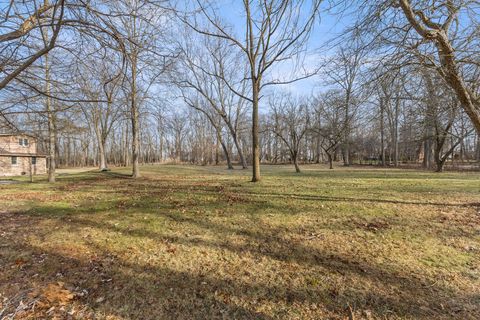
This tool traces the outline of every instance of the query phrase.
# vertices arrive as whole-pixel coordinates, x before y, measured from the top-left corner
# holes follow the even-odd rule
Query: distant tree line
[[[446,165],[477,168],[480,158],[480,44],[478,5],[473,1],[430,1],[426,0],[360,1],[353,6],[350,1],[247,1],[236,3],[234,9],[242,13],[242,26],[231,24],[214,1],[198,1],[175,3],[165,0],[102,1],[30,0],[8,2],[0,10],[0,131],[27,131],[40,137],[40,146],[49,156],[49,181],[55,181],[56,167],[98,166],[103,171],[113,166],[132,166],[132,177],[141,177],[140,164],[173,162],[204,165],[221,164],[229,168],[252,168],[252,181],[261,180],[260,163],[292,164],[298,173],[306,163],[327,163],[332,169],[337,161],[342,165],[367,164],[383,166],[420,166],[429,170],[442,171]],[[347,14],[354,22],[338,37],[330,39],[316,31],[321,16]],[[299,94],[289,88],[305,80],[317,83],[310,93]],[[313,48],[311,39],[325,37],[322,48]]]

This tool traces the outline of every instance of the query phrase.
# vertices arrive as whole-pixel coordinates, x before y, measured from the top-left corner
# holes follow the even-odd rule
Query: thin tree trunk
[[[384,117],[385,109],[384,101],[383,97],[381,98],[380,99],[380,109],[381,113],[380,120],[381,142],[381,162],[383,167],[387,166],[386,165],[386,161],[385,156],[386,158],[385,145],[385,141],[384,122]]]
[[[398,132],[399,112],[399,107],[400,101],[398,97],[396,98],[395,107],[395,114],[394,133],[393,137],[394,141],[394,166],[398,168],[399,162],[399,151],[398,136]]]
[[[56,164],[56,149],[55,124],[54,114],[52,108],[51,100],[50,95],[50,72],[49,65],[48,52],[45,56],[45,64],[46,94],[46,107],[48,122],[48,146],[49,156],[48,177],[48,181],[53,184],[56,180],[55,176]]]
[[[349,155],[350,151],[349,138],[350,131],[349,114],[350,96],[350,92],[348,90],[347,95],[346,101],[345,116],[344,138],[343,149],[343,154],[344,166],[349,166],[350,164],[350,159]]]
[[[229,152],[227,146],[221,137],[219,132],[217,130],[217,140],[220,144],[221,145],[224,152],[227,163],[227,167],[229,170],[233,170],[234,169]]]
[[[102,135],[102,134],[98,125],[98,120],[96,120],[95,122],[94,120],[94,125],[95,133],[97,137],[98,146],[99,160],[99,170],[104,171],[108,169],[107,166],[106,156],[105,149],[105,140]]]
[[[232,136],[234,143],[234,144],[237,150],[237,152],[239,156],[242,167],[242,169],[247,169],[248,167],[246,160],[243,154],[243,152],[239,144],[237,134],[235,133],[234,135],[232,132]]]
[[[132,133],[132,178],[136,179],[140,177],[139,162],[139,149],[140,145],[139,136],[139,115],[137,103],[136,98],[136,78],[137,74],[136,66],[136,56],[135,55],[132,60],[132,76],[131,99],[131,111]]]

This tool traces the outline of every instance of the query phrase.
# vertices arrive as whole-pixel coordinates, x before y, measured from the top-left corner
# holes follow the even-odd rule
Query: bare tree
[[[364,45],[357,40],[352,44],[348,46],[344,46],[340,47],[336,54],[327,64],[328,68],[324,73],[327,78],[330,79],[329,84],[340,88],[343,92],[345,99],[344,103],[345,107],[343,108],[345,112],[344,134],[345,134],[342,145],[343,158],[345,167],[350,164],[350,136],[352,128],[352,123],[356,115],[357,110],[360,103],[360,97],[362,86],[359,84],[361,68],[365,66],[365,57],[367,52]]]
[[[0,26],[3,32],[0,35],[0,72],[3,76],[0,80],[0,90],[4,89],[9,83],[18,77],[21,73],[34,64],[37,60],[45,55],[55,47],[63,23],[65,8],[65,0],[60,0],[51,2],[47,0],[32,0],[28,1],[9,1],[0,11]]]
[[[104,57],[99,65],[98,60],[90,61],[78,70],[78,81],[84,94],[92,100],[92,102],[84,102],[79,104],[86,118],[92,126],[96,137],[99,155],[99,168],[103,171],[108,170],[108,166],[106,152],[106,143],[109,136],[116,121],[122,116],[123,108],[118,104],[118,100],[123,73],[122,66],[118,66],[112,60]],[[110,53],[111,57],[116,55]],[[116,59],[117,62],[122,59]]]
[[[216,140],[221,144],[227,163],[227,169],[234,169],[231,159],[231,156],[224,139],[222,135],[223,129],[220,116],[214,112],[211,112],[211,109],[205,106],[211,102],[206,101],[205,97],[200,97],[190,98],[184,95],[184,100],[187,105],[192,108],[200,112],[205,115],[215,130],[216,134]]]
[[[297,173],[301,172],[298,162],[299,154],[306,135],[309,129],[309,110],[307,102],[303,101],[297,101],[290,96],[281,96],[270,100],[269,104],[273,119],[273,123],[270,125],[270,129],[275,135],[279,137],[288,149],[291,160],[295,167]]]
[[[206,29],[195,20],[182,18],[191,28],[203,35],[225,39],[242,52],[246,60],[249,69],[248,78],[250,82],[251,94],[247,96],[237,92],[237,93],[252,104],[252,152],[253,170],[252,183],[261,180],[260,169],[259,118],[259,102],[261,98],[262,89],[270,85],[293,82],[299,78],[281,79],[266,79],[267,72],[278,64],[298,57],[304,47],[310,34],[316,17],[318,13],[321,0],[303,1],[267,0],[269,1],[243,1],[242,8],[245,19],[245,29],[244,36],[237,36],[219,20],[217,10],[207,4],[197,1],[196,11],[200,13],[207,25]],[[221,78],[227,83],[227,79]]]
[[[104,22],[115,36],[118,51],[124,56],[127,65],[124,76],[129,88],[123,87],[129,98],[132,144],[132,178],[140,177],[139,159],[140,151],[140,112],[141,102],[147,98],[147,93],[165,71],[171,63],[169,58],[171,54],[165,43],[160,41],[166,30],[159,27],[167,24],[167,15],[164,9],[147,1],[135,0],[133,1],[120,1],[111,3],[111,9]]]
[[[478,56],[480,56],[478,27],[480,23],[477,1],[459,1],[443,0],[439,1],[421,0],[386,0],[374,2],[363,0],[356,8],[359,18],[355,24],[349,30],[349,34],[356,36],[360,35],[365,37],[378,48],[378,53],[385,56],[383,62],[392,66],[398,66],[417,63],[436,71],[453,90],[463,109],[470,119],[479,134],[480,132],[480,98],[478,87],[480,77]]]
[[[237,92],[244,96],[248,84],[243,80],[245,72],[239,72],[239,65],[242,65],[237,54],[233,53],[225,40],[216,38],[193,41],[190,35],[185,36],[186,43],[182,44],[182,54],[179,60],[177,72],[173,73],[173,81],[181,89],[184,100],[187,94],[185,90],[190,89],[200,95],[206,103],[199,104],[187,102],[187,105],[197,108],[204,106],[205,110],[199,110],[208,115],[208,119],[213,120],[212,125],[218,129],[217,118],[221,120],[227,128],[236,148],[243,170],[248,167],[239,140],[239,131],[245,108],[245,100],[234,93]],[[230,86],[235,86],[234,91],[230,89],[222,79],[226,79]],[[212,110],[216,115],[211,114]],[[240,79],[236,82],[235,78]]]
[[[345,111],[344,96],[338,91],[331,90],[326,92],[315,99],[314,104],[315,110],[320,120],[311,127],[311,130],[319,134],[322,139],[320,143],[320,146],[327,156],[329,164],[329,168],[333,169],[334,154],[344,137],[344,121]]]

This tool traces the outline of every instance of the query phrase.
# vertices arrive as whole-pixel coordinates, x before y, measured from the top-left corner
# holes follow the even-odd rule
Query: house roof
[[[0,131],[0,136],[28,136],[33,138],[37,138],[37,137],[31,134],[22,132],[17,132],[1,133]]]
[[[42,153],[25,153],[11,152],[4,149],[0,147],[0,156],[8,156],[27,157],[47,157],[47,155]]]

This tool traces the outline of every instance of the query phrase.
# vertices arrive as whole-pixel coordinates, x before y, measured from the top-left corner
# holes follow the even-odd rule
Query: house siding
[[[47,174],[47,169],[46,156],[42,154],[37,154],[37,142],[35,137],[23,134],[0,134],[0,176],[11,176]],[[12,164],[12,158],[16,157],[16,164]],[[36,164],[31,163],[34,156],[36,159]],[[24,144],[24,139],[28,140],[28,145]],[[22,143],[18,142],[22,139]]]
[[[12,157],[8,156],[0,156],[0,176],[11,176],[30,175],[30,169],[32,167],[33,175],[43,174],[47,174],[46,163],[46,158],[42,157],[36,157],[36,165],[30,165],[32,157],[17,156],[17,164],[12,166]]]
[[[35,154],[37,150],[37,144],[34,138],[29,136],[23,135],[13,135],[11,136],[0,136],[0,148],[12,153],[26,153]],[[28,139],[28,146],[24,146],[19,144],[19,139]]]

